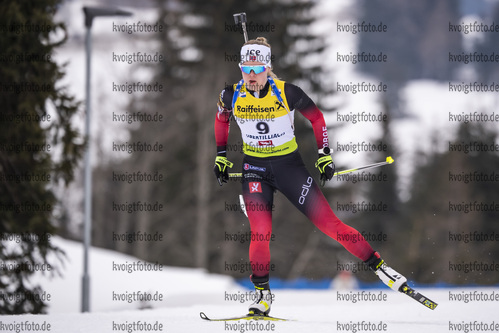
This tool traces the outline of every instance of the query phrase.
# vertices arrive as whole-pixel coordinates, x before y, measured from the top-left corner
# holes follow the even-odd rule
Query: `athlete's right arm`
[[[215,175],[220,186],[228,180],[228,168],[232,168],[232,163],[226,159],[226,149],[229,133],[230,125],[230,121],[232,114],[232,106],[231,104],[233,92],[233,87],[227,86],[221,93],[217,104],[218,110],[215,120],[215,138],[217,149],[217,155],[215,160],[214,171]]]
[[[230,121],[232,114],[232,104],[231,106],[233,91],[233,87],[227,86],[220,94],[217,104],[218,110],[215,120],[215,136],[217,148],[217,154],[221,153],[226,151],[226,146],[227,144],[230,126]]]

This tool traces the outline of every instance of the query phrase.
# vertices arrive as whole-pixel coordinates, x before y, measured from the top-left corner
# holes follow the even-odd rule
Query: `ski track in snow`
[[[449,291],[442,289],[423,289],[422,292],[440,304],[435,311],[430,310],[404,295],[383,289],[387,294],[387,301],[360,301],[356,303],[337,300],[337,292],[333,290],[275,290],[276,299],[271,315],[294,320],[287,322],[238,321],[230,322],[206,322],[199,317],[199,312],[203,311],[210,317],[214,318],[240,315],[246,312],[246,303],[224,301],[220,294],[188,295],[181,302],[188,305],[143,310],[88,313],[79,313],[36,315],[5,316],[0,319],[4,324],[31,321],[39,323],[47,322],[51,324],[51,332],[100,332],[123,331],[113,327],[113,323],[120,324],[138,322],[153,324],[157,322],[163,325],[163,330],[157,332],[246,332],[263,331],[288,332],[354,332],[381,331],[376,329],[367,330],[360,327],[354,328],[354,324],[365,325],[369,323],[378,327],[380,323],[385,325],[386,332],[440,332],[453,331],[449,325],[473,322],[489,324],[493,322],[498,323],[497,316],[499,309],[498,302],[463,302],[449,301]],[[479,288],[474,290],[493,292],[493,288]],[[374,293],[380,290],[369,290]],[[453,290],[459,292],[464,289]],[[211,302],[206,301],[211,298]]]

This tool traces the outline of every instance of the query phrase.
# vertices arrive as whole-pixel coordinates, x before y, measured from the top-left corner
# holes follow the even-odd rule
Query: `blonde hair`
[[[268,41],[265,37],[258,37],[255,39],[249,40],[245,43],[242,45],[249,45],[254,44],[263,45],[270,48],[271,50],[271,47]],[[272,67],[271,67],[268,73],[268,76],[270,76],[275,79],[279,79],[276,74],[272,71]]]

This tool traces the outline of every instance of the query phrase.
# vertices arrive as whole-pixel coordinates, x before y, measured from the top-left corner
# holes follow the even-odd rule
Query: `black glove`
[[[232,168],[233,164],[232,162],[228,161],[228,159],[224,156],[216,156],[214,168],[214,172],[218,182],[221,187],[222,183],[226,183],[228,181],[229,177],[228,172],[228,168]]]
[[[320,178],[320,186],[324,186],[326,180],[328,181],[332,179],[334,175],[335,171],[335,165],[330,154],[325,154],[321,153],[319,153],[319,157],[315,165],[319,170],[321,175]]]

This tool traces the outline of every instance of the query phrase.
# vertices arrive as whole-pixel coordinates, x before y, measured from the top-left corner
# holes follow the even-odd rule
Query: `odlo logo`
[[[308,194],[313,181],[313,178],[309,176],[307,179],[307,183],[302,185],[302,188],[301,195],[299,199],[299,203],[302,205],[304,204],[306,197]]]

